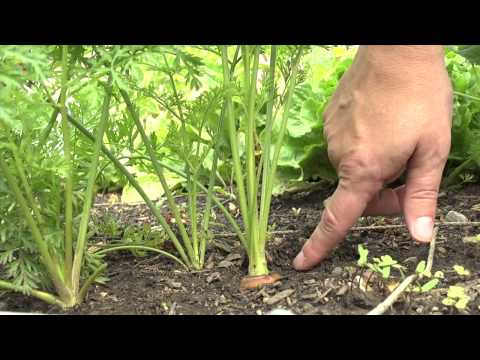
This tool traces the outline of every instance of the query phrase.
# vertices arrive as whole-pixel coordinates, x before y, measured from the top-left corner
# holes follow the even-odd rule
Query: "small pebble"
[[[314,310],[315,308],[314,306],[308,303],[306,303],[303,307],[303,312],[310,312]]]
[[[460,222],[464,223],[468,222],[468,218],[464,215],[458,212],[451,210],[453,211],[449,211],[446,216],[445,219],[446,222]]]
[[[241,259],[243,257],[240,254],[236,253],[232,253],[230,254],[223,260],[226,261],[232,262],[232,261]]]
[[[438,247],[437,251],[443,255],[447,254],[447,250],[446,249],[442,247]]]
[[[283,242],[283,238],[277,237],[275,239],[274,237],[273,244],[276,246],[280,246]]]
[[[221,278],[221,274],[219,272],[215,272],[211,274],[207,277],[207,279],[206,280],[208,284],[209,284],[214,281],[219,280]]]
[[[182,283],[173,281],[168,280],[170,281],[167,281],[167,285],[173,288],[176,288],[177,289],[182,287]]]
[[[343,269],[340,267],[335,267],[332,272],[331,274],[334,276],[341,276],[343,273]]]
[[[342,296],[348,291],[349,287],[348,285],[344,285],[337,291],[336,296]]]
[[[278,293],[273,296],[266,298],[263,299],[263,302],[269,305],[272,305],[277,303],[287,298],[287,297],[291,295],[296,291],[293,289],[287,289]]]
[[[220,262],[217,266],[217,267],[222,268],[226,268],[234,265],[235,264],[231,262],[226,260],[224,260]]]

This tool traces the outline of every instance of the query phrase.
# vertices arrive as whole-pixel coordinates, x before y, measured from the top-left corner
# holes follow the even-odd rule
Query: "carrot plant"
[[[105,90],[100,118],[97,127],[94,144],[84,190],[80,194],[75,188],[74,167],[71,126],[67,118],[67,106],[69,71],[69,53],[67,45],[61,48],[61,86],[56,114],[61,116],[62,147],[60,151],[63,157],[56,165],[56,169],[49,173],[43,168],[33,172],[35,154],[31,151],[24,151],[32,139],[32,131],[28,121],[22,120],[22,128],[0,117],[0,125],[3,135],[0,148],[0,169],[3,186],[3,200],[9,201],[8,211],[22,217],[26,223],[25,236],[33,241],[24,244],[28,253],[30,262],[26,269],[31,271],[30,282],[20,281],[21,274],[15,271],[19,267],[20,259],[16,258],[23,249],[16,247],[14,241],[5,237],[15,234],[3,232],[2,259],[3,265],[8,264],[7,273],[12,281],[0,280],[0,289],[25,293],[42,300],[66,308],[81,303],[89,287],[105,269],[106,265],[97,258],[96,264],[89,261],[89,266],[94,265],[94,269],[85,269],[85,254],[89,216],[95,189],[95,183],[102,141],[108,122],[112,80],[110,75]],[[36,176],[51,176],[54,187],[50,187],[46,181],[38,186]],[[38,289],[38,282],[37,278],[45,278],[44,289]],[[38,157],[36,158],[45,165],[49,161]],[[57,194],[64,193],[63,204]],[[41,194],[49,191],[48,197]],[[63,230],[59,222],[63,222]],[[50,154],[53,158],[57,154]],[[52,204],[52,200],[58,201]]]
[[[100,159],[111,115],[111,105],[115,88],[114,73],[108,62],[99,61],[94,70],[71,69],[78,60],[80,47],[36,47],[31,50],[14,46],[0,48],[2,79],[0,87],[0,192],[0,290],[20,292],[64,308],[75,306],[83,301],[91,284],[102,280],[101,274],[107,269],[102,256],[111,251],[132,249],[153,251],[177,260],[173,255],[147,246],[126,246],[104,249],[95,253],[86,251],[89,237],[90,210],[96,193]],[[83,146],[75,126],[71,122],[72,107],[79,103],[73,96],[82,86],[104,84],[96,89],[94,99],[98,106],[91,112],[91,126],[96,130],[91,136],[92,145]],[[54,100],[51,91],[57,94],[59,100]],[[85,114],[85,108],[80,105],[79,112]],[[16,69],[21,59],[20,75]],[[46,115],[46,104],[51,115]],[[46,92],[48,104],[44,102]]]
[[[169,91],[159,95],[150,88],[142,88],[127,71],[129,62],[132,63],[128,48],[117,48],[117,54],[108,58],[127,60],[115,63],[114,82],[112,96],[123,107],[121,120],[129,126],[129,161],[135,159],[147,164],[147,171],[153,171],[160,184],[172,217],[169,221],[155,204],[135,175],[115,153],[113,149],[102,144],[101,150],[126,180],[129,185],[135,189],[150,209],[178,253],[178,257],[157,249],[157,251],[173,259],[188,269],[199,269],[203,268],[207,244],[211,236],[209,229],[212,209],[217,206],[241,239],[244,235],[230,213],[214,193],[220,148],[221,143],[213,141],[218,135],[222,127],[224,117],[224,110],[218,112],[221,101],[221,89],[213,89],[189,104],[184,101],[182,94],[173,76],[187,68],[187,78],[199,71],[193,69],[197,66],[196,59],[188,56],[180,50],[169,47],[161,47],[154,52],[155,62],[147,65],[147,69],[151,68],[158,73],[163,74],[166,80],[165,85]],[[173,120],[166,141],[159,141],[155,133],[148,130],[138,104],[146,99],[153,99]],[[168,178],[167,171],[184,179],[187,192],[188,225],[182,215],[180,207],[176,202]],[[68,121],[91,142],[95,142],[95,136],[70,114],[66,114]],[[183,171],[164,158],[164,149],[173,149],[174,154],[184,165]],[[201,178],[204,161],[208,155],[212,156],[212,163],[207,179]],[[103,254],[110,251],[127,249],[123,244],[113,244],[96,253]],[[201,192],[205,194],[205,206],[202,213],[198,210],[197,202]],[[142,250],[156,250],[149,247],[138,245],[127,248]],[[117,121],[116,129],[122,132],[122,123]],[[55,107],[55,102],[50,97],[49,101]],[[134,136],[139,136],[139,141],[135,141]],[[192,83],[198,84],[193,76]]]
[[[265,251],[267,236],[267,231],[273,184],[280,152],[286,128],[293,91],[296,85],[298,69],[302,51],[301,46],[297,51],[292,62],[291,75],[286,85],[286,94],[284,98],[279,100],[276,93],[277,47],[272,45],[270,53],[270,62],[265,82],[266,88],[266,100],[262,102],[259,98],[258,88],[259,76],[260,46],[242,46],[241,50],[243,69],[242,78],[243,82],[239,89],[235,85],[235,80],[229,70],[229,60],[228,47],[224,45],[221,49],[222,54],[223,74],[225,91],[226,125],[229,137],[236,187],[235,191],[238,199],[244,227],[245,236],[242,242],[248,256],[249,262],[248,277],[243,280],[242,287],[255,287],[278,279],[278,275],[270,274],[267,264]],[[258,137],[256,128],[259,105],[266,106],[266,116],[263,142],[257,141]],[[272,138],[272,131],[277,113],[281,109],[282,113],[276,140]],[[240,147],[239,140],[241,132],[245,132],[245,160],[243,164],[239,151]],[[234,107],[234,99],[239,98],[244,112]],[[258,163],[256,157],[257,147],[261,147],[261,157]],[[244,128],[238,121],[240,114],[244,114]]]

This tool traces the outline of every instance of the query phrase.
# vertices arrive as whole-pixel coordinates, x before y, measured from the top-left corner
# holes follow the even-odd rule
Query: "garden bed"
[[[294,194],[277,199],[272,203],[271,222],[275,227],[268,248],[270,270],[278,272],[284,277],[279,283],[256,290],[239,291],[240,279],[247,274],[247,263],[243,250],[235,237],[225,233],[229,229],[222,229],[207,253],[206,269],[198,272],[186,272],[162,256],[135,257],[129,252],[112,254],[107,257],[109,282],[105,285],[96,285],[92,287],[84,304],[68,313],[75,314],[264,314],[275,308],[288,309],[297,314],[365,314],[388,295],[387,285],[400,281],[399,274],[392,271],[392,278],[387,281],[372,276],[369,281],[373,289],[366,292],[354,271],[358,257],[357,244],[364,244],[372,256],[388,255],[408,267],[407,274],[413,273],[418,262],[427,258],[429,246],[413,243],[406,228],[383,228],[364,231],[353,231],[331,257],[309,272],[299,273],[292,269],[291,262],[318,223],[324,199],[331,193],[332,188],[312,193]],[[480,227],[468,226],[441,226],[437,238],[437,246],[432,271],[442,271],[445,276],[436,289],[426,293],[409,293],[402,296],[389,313],[394,314],[457,314],[457,309],[441,304],[450,285],[463,286],[471,299],[465,313],[480,314],[480,252],[462,242],[463,237],[480,234]],[[480,212],[471,208],[480,202],[480,186],[470,186],[465,189],[445,192],[440,196],[437,221],[441,221],[450,210],[461,212],[471,221],[480,221]],[[127,223],[140,225],[154,220],[144,206],[96,206],[100,215],[110,214],[124,227]],[[59,309],[21,295],[2,293],[0,297],[0,311],[59,313]],[[400,218],[363,218],[361,225],[376,225],[381,226],[401,223]],[[453,269],[453,265],[461,265],[470,271],[470,276],[460,276]],[[296,212],[291,208],[302,209]]]

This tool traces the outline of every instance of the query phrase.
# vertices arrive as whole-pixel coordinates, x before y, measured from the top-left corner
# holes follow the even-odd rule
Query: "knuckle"
[[[331,144],[330,143],[327,147],[327,155],[331,163],[335,165],[336,164],[338,163],[339,153],[335,146],[334,146]]]
[[[410,200],[432,200],[436,201],[438,196],[438,190],[436,189],[430,188],[432,189],[427,189],[423,188],[425,189],[417,189],[413,190],[409,195]]]
[[[441,166],[445,164],[448,160],[449,155],[451,146],[451,136],[449,131],[448,134],[439,134],[442,136],[438,136],[434,146],[432,146],[430,156],[432,162],[437,166]]]
[[[320,233],[324,234],[323,241],[328,243],[331,239],[336,239],[343,236],[340,230],[340,223],[338,218],[327,206],[323,212],[322,216],[322,220],[319,225]],[[326,244],[324,245],[330,245]]]
[[[340,165],[340,171],[341,175],[346,181],[376,183],[383,183],[383,171],[380,162],[376,156],[364,151],[355,150],[344,159]]]

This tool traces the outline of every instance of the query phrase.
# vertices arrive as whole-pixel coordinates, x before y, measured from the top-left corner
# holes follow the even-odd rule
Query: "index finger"
[[[354,186],[348,184],[344,181],[340,180],[338,187],[326,205],[322,215],[320,223],[293,262],[293,265],[296,270],[307,270],[316,265],[329,255],[331,251],[335,247],[343,240],[350,229],[362,215],[368,203],[372,197],[379,189],[380,185],[373,183],[365,183]]]

